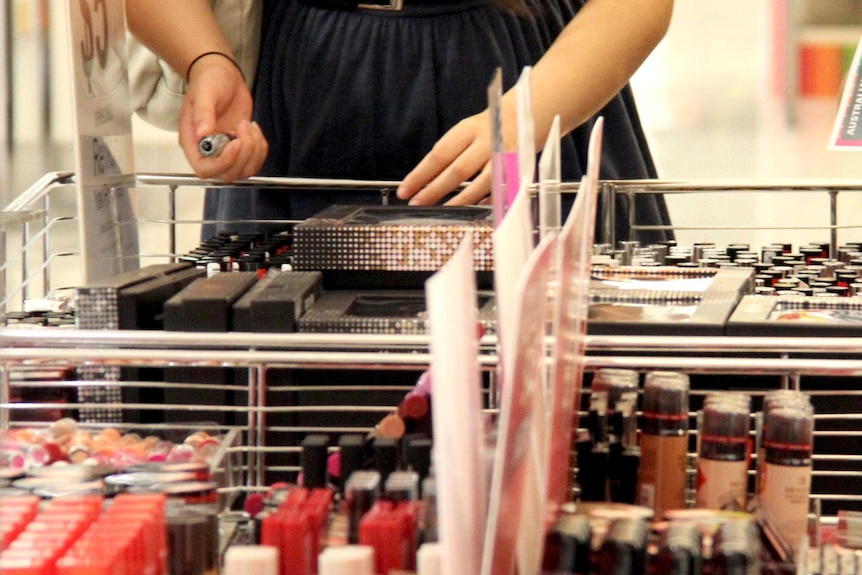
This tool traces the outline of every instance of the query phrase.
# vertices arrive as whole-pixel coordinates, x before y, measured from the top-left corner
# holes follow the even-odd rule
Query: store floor
[[[772,54],[772,2],[751,2],[747,0],[727,0],[718,3],[677,1],[669,35],[633,79],[643,122],[662,178],[676,180],[749,179],[862,178],[862,155],[826,150],[838,98],[799,101],[795,122],[788,122],[785,103],[778,96],[772,81],[777,65]],[[826,231],[797,229],[828,224],[829,200],[823,193],[783,195],[780,200],[774,194],[734,196],[730,202],[725,194],[699,194],[695,196],[668,198],[673,218],[682,241],[750,241],[754,243],[782,240],[798,243],[828,238]],[[8,198],[14,197],[46,171],[75,169],[72,144],[43,144],[18,142],[12,160]],[[175,137],[165,135],[159,138],[148,137],[136,142],[136,170],[142,172],[173,172],[189,170],[175,146]],[[840,223],[853,222],[861,202],[850,194],[839,198]],[[730,223],[758,228],[759,232],[712,230]],[[841,233],[847,238],[862,239],[862,231],[853,229]],[[200,217],[195,205],[187,217]]]

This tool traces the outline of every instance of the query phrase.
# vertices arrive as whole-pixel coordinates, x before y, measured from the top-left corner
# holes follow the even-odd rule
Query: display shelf
[[[127,369],[193,368],[211,370],[232,370],[242,376],[243,400],[215,408],[187,402],[92,404],[83,406],[143,411],[154,410],[188,419],[204,409],[236,415],[229,427],[240,431],[243,442],[230,450],[244,457],[242,489],[259,490],[265,483],[265,456],[284,454],[283,473],[298,473],[298,437],[318,431],[331,434],[367,432],[395,406],[392,398],[403,397],[411,377],[426,370],[430,362],[427,337],[398,335],[204,333],[5,328],[0,329],[0,429],[10,425],[12,412],[33,406],[13,404],[9,392],[16,383],[9,375],[20,366],[71,367],[104,367]],[[756,397],[778,388],[802,389],[818,399],[818,439],[823,447],[817,454],[818,491],[813,494],[833,507],[862,505],[858,451],[852,437],[862,431],[862,354],[856,338],[680,336],[645,333],[629,335],[589,335],[586,342],[586,368],[588,375],[603,367],[628,368],[643,374],[655,370],[679,370],[691,375],[695,399],[715,389],[745,389]],[[7,275],[5,305],[11,309],[26,291],[29,298],[71,283],[57,281],[55,273],[66,272],[77,247],[54,243],[51,227],[74,220],[74,216],[53,213],[54,208],[43,204],[52,191],[75,184],[71,175],[46,178],[15,205],[4,232],[25,231],[8,244],[2,269]],[[790,189],[831,194],[862,189],[858,182],[787,183],[780,185],[651,182],[606,184],[602,189],[613,198],[614,194],[655,193],[744,193],[759,186],[776,193]],[[167,215],[149,215],[146,222],[168,232],[146,234],[167,244],[145,249],[147,259],[171,260],[184,250],[171,237],[183,223],[169,207]],[[496,408],[496,339],[488,334],[480,341],[479,368],[483,375],[485,407],[492,413]],[[181,187],[209,185],[191,177],[138,176],[140,185],[168,190],[171,201]],[[181,391],[189,384],[178,381],[114,380],[90,382],[86,385]],[[362,372],[362,401],[356,401],[357,383],[337,380],[344,371]],[[312,375],[301,382],[289,377],[297,371]],[[266,396],[266,389],[282,394],[276,403]],[[281,184],[285,182],[257,180],[246,185]],[[148,198],[155,204],[159,195],[150,192]],[[837,228],[828,225],[824,227],[837,235]],[[405,377],[388,379],[393,372]],[[333,424],[333,415],[343,420]]]

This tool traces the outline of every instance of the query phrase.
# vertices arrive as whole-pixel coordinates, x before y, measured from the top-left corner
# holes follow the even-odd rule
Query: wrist
[[[239,64],[230,54],[219,51],[208,51],[197,56],[191,61],[187,67],[185,77],[186,83],[190,82],[192,72],[195,67],[201,65],[201,62],[218,59],[230,63],[239,73],[245,82],[245,76]]]

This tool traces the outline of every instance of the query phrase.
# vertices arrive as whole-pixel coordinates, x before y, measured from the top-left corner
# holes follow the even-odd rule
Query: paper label
[[[125,3],[121,0],[80,0],[68,3],[70,29],[75,123],[77,150],[78,210],[82,257],[84,261],[85,284],[139,267],[137,224],[135,213],[133,151],[127,56],[125,42]]]
[[[697,475],[696,507],[710,509],[744,510],[746,506],[746,498],[748,482],[748,461],[719,461],[702,458],[698,458]]]
[[[838,110],[829,144],[829,149],[838,150],[848,150],[857,151],[862,150],[862,39],[858,44],[850,67],[847,74],[840,104]]]
[[[810,493],[811,489],[811,468],[807,466],[797,467],[765,463],[762,468],[760,490],[758,495],[760,504],[763,511],[783,536],[791,548],[796,549],[803,540],[807,540],[807,529]]]

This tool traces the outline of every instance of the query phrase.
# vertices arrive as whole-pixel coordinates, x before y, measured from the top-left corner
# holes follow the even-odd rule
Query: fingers
[[[206,179],[215,179],[230,182],[251,177],[260,170],[268,152],[268,143],[260,128],[257,124],[243,120],[239,125],[234,139],[228,143],[218,156],[203,157],[196,147],[189,157],[190,163],[197,176]]]
[[[490,120],[486,111],[461,121],[448,131],[434,146],[431,150],[403,180],[397,191],[398,198],[409,200],[410,205],[431,205],[437,203],[465,182],[473,178],[469,184],[447,203],[451,205],[476,203],[488,194],[490,187]]]
[[[492,167],[490,162],[487,162],[485,166],[479,174],[462,190],[458,194],[446,201],[445,205],[472,205],[481,203],[488,198],[490,192],[492,175],[491,172]]]
[[[219,179],[229,182],[247,178],[253,176],[261,167],[268,151],[268,144],[259,126],[255,123],[244,121],[239,124],[236,138],[226,147],[225,151],[232,146],[234,150],[230,150],[233,156],[226,169],[216,175]]]
[[[250,96],[246,102],[247,93],[241,91],[223,98],[221,108],[217,104],[219,98],[212,95],[217,92],[203,87],[189,93],[183,105],[180,119],[179,142],[192,168],[197,176],[204,179],[217,179],[227,182],[248,178],[256,173],[261,167],[268,153],[269,145],[260,127],[247,119],[250,114]],[[233,138],[217,156],[204,157],[200,152],[198,146],[201,138],[215,133],[229,133]]]

